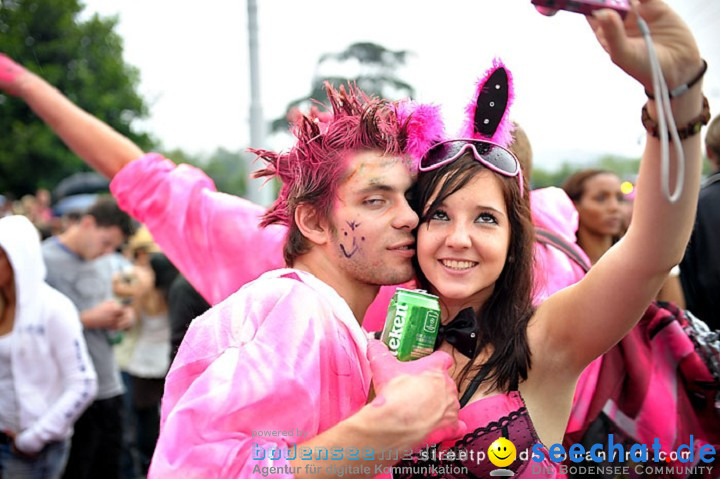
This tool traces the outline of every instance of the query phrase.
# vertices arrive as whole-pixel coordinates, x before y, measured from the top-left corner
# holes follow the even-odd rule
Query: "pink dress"
[[[563,240],[589,265],[590,261],[586,254],[576,243],[576,233],[578,226],[578,213],[569,197],[562,189],[554,187],[532,190],[530,198],[532,221],[536,227],[552,232]],[[535,267],[534,272],[534,288],[533,303],[537,305],[541,303],[551,295],[560,290],[577,282],[584,277],[585,271],[564,253],[555,247],[536,242],[534,250]]]
[[[162,406],[161,430],[148,477],[217,478],[259,477],[262,467],[286,467],[292,446],[306,441],[353,414],[365,405],[371,378],[369,364],[366,358],[367,339],[346,303],[333,289],[310,274],[299,270],[286,269],[268,272],[193,321],[167,376]],[[276,470],[272,477],[293,477],[292,473]]]
[[[415,453],[411,459],[400,462],[394,469],[394,478],[408,478],[431,477],[461,479],[472,478],[490,478],[493,470],[500,469],[491,462],[488,456],[488,450],[496,439],[504,437],[513,443],[517,452],[516,460],[502,468],[514,472],[514,477],[529,478],[551,478],[562,477],[557,471],[560,465],[550,461],[547,449],[538,438],[524,402],[518,390],[494,395],[469,403],[460,410],[459,416],[468,426],[469,433],[458,441],[441,443],[436,451],[426,449]],[[544,459],[539,462],[533,461],[533,446],[543,451]]]

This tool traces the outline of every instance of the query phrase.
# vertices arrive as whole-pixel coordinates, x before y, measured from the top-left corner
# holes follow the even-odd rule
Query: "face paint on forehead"
[[[356,175],[361,175],[365,176],[372,175],[380,175],[384,174],[384,171],[391,168],[400,163],[410,170],[412,163],[410,159],[403,156],[377,156],[371,159],[363,159],[353,168],[348,173],[344,181],[348,181]]]
[[[413,172],[417,171],[417,162],[415,161],[410,157],[406,155],[399,158],[399,159],[407,169],[413,176],[414,178],[415,174]]]
[[[376,187],[384,188],[393,185],[397,187],[405,182],[405,173],[411,181],[416,180],[408,166],[409,162],[406,156],[385,156],[372,151],[359,153],[355,156],[349,156],[349,164],[344,176],[339,183],[341,190],[335,203],[336,208],[347,204],[348,194],[353,195],[358,192]],[[396,168],[402,164],[403,169]]]
[[[407,157],[392,156],[394,157],[382,157],[382,160],[378,162],[372,162],[368,163],[363,171],[368,176],[373,175],[377,178],[382,178],[386,176],[390,170],[399,165],[403,166],[407,173],[411,175],[412,169],[412,163]],[[392,174],[397,174],[396,172]]]

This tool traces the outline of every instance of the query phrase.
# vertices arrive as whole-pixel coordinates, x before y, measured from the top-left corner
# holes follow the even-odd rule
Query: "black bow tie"
[[[468,307],[460,311],[452,321],[445,325],[440,325],[435,346],[437,348],[445,340],[458,350],[462,354],[471,359],[474,357],[477,344],[478,321],[473,308]]]

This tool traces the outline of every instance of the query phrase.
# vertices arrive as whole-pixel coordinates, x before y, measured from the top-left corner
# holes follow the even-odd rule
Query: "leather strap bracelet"
[[[681,141],[700,132],[702,128],[702,126],[707,125],[711,117],[708,99],[703,95],[703,103],[702,110],[699,116],[689,121],[688,124],[676,130]],[[643,124],[649,134],[655,138],[659,138],[658,123],[650,117],[646,104],[643,106],[641,118]],[[670,136],[670,141],[672,141],[672,136]]]
[[[703,59],[703,65],[699,73],[692,79],[687,83],[679,86],[669,92],[669,98],[672,99],[680,96],[701,80],[706,72],[708,67],[707,62]],[[651,93],[645,89],[645,93],[649,99],[654,100],[655,96]]]

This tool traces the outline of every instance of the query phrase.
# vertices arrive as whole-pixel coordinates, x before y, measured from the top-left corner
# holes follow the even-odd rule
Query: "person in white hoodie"
[[[95,397],[97,389],[96,372],[88,353],[77,309],[68,298],[44,282],[46,270],[43,262],[38,232],[29,220],[22,216],[0,217],[0,477],[57,478],[62,474],[67,460],[74,422]]]

